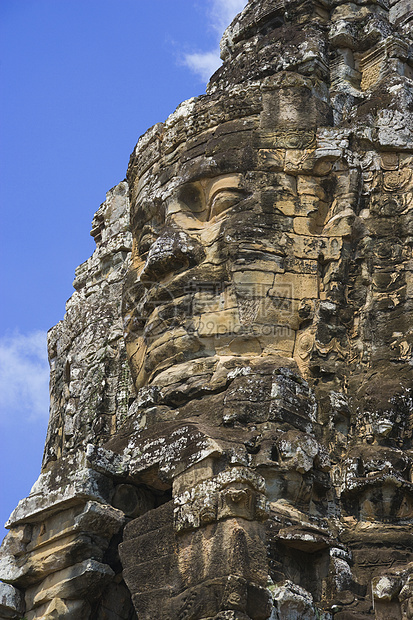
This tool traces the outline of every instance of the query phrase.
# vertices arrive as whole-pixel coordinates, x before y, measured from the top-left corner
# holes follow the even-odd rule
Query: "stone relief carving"
[[[31,493],[13,512],[1,551],[2,602],[0,617],[48,618],[233,620],[411,618],[412,515],[412,240],[413,150],[411,9],[405,1],[386,3],[287,2],[251,0],[222,38],[223,67],[212,77],[206,95],[184,102],[169,118],[142,135],[131,157],[126,180],[110,192],[92,223],[97,252],[76,271],[75,290],[64,320],[50,332],[51,414],[42,473]]]

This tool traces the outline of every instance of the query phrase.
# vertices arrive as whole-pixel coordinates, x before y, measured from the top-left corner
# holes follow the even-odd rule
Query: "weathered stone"
[[[285,584],[270,587],[273,599],[275,610],[274,616],[291,620],[318,620],[319,616],[319,612],[314,606],[312,596],[306,591],[292,583],[287,581]]]
[[[60,461],[56,467],[51,467],[47,473],[42,473],[33,487],[29,496],[21,501],[8,520],[5,526],[10,527],[27,522],[29,523],[38,522],[61,510],[83,501],[94,500],[103,503],[108,503],[113,487],[112,480],[90,469],[82,467],[76,459],[67,458]],[[65,484],[62,489],[61,485],[63,480]]]
[[[322,0],[251,0],[226,31],[221,46],[223,65],[212,77],[205,95],[185,102],[163,123],[159,123],[141,137],[130,159],[126,180],[110,191],[91,224],[97,250],[78,270],[64,320],[50,332],[51,414],[42,473],[31,493],[13,512],[1,553],[1,578],[25,590],[27,618],[165,619],[208,620],[340,620],[413,618],[412,553],[413,485],[412,481],[413,291],[413,73],[412,6],[405,0],[341,2]]]
[[[107,566],[93,560],[88,560],[82,563],[75,564],[68,569],[55,572],[44,580],[39,585],[27,589],[25,597],[26,603],[26,608],[31,609],[46,602],[55,599],[81,599],[93,597],[93,593],[104,587],[104,584],[110,580],[113,575],[113,571]]]
[[[85,600],[70,600],[59,598],[55,598],[49,603],[47,603],[38,607],[32,611],[28,612],[26,616],[27,620],[36,620],[40,619],[45,620],[55,620],[56,618],[68,620],[78,620],[81,618],[89,618],[91,610],[90,606]]]
[[[4,583],[0,583],[0,618],[8,618],[13,619],[21,618],[25,609],[24,598],[21,592],[11,585]]]
[[[32,526],[26,526],[30,531],[23,547],[18,548],[16,542],[15,529],[6,537],[0,551],[0,555],[2,570],[2,579],[23,586],[35,583],[44,576],[72,565],[76,560],[80,561],[88,557],[101,560],[113,535],[117,533],[124,523],[124,513],[108,505],[90,502],[65,510],[61,508],[56,514]]]

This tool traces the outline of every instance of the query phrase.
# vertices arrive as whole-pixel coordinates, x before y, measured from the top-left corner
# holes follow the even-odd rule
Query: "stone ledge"
[[[18,619],[23,615],[24,609],[24,598],[20,591],[8,584],[0,582],[0,620],[7,619]]]
[[[90,469],[84,468],[74,472],[72,479],[61,479],[62,486],[55,486],[49,472],[41,475],[33,488],[34,492],[27,497],[21,500],[5,525],[9,529],[20,524],[38,522],[64,509],[88,500],[94,500],[100,503],[108,503],[112,485],[111,481],[106,477]]]
[[[54,573],[44,579],[42,583],[32,588],[26,589],[26,606],[31,609],[55,598],[64,599],[93,599],[94,592],[97,588],[101,591],[103,583],[111,579],[115,574],[109,566],[98,562],[94,560],[88,560]]]

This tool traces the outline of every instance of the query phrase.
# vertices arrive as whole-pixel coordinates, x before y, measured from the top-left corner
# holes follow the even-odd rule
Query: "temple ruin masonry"
[[[109,191],[92,222],[96,251],[77,271],[64,319],[49,332],[50,418],[41,473],[30,493],[11,514],[0,554],[0,619],[89,620],[399,620],[413,619],[413,6],[412,0],[251,0],[224,33],[221,44],[222,67],[211,77],[206,94],[182,103],[167,120],[152,127],[139,140],[131,156],[126,179]]]

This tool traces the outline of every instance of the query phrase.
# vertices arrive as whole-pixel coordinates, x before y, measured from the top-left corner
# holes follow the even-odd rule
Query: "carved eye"
[[[225,211],[239,203],[242,197],[242,193],[236,190],[222,190],[217,193],[213,198],[211,203],[210,210],[209,219],[219,215]]]
[[[193,185],[186,186],[188,187],[183,187],[179,193],[178,198],[179,202],[184,204],[188,209],[190,211],[196,214],[201,213],[205,208],[203,203],[202,196],[200,191],[197,187]]]

